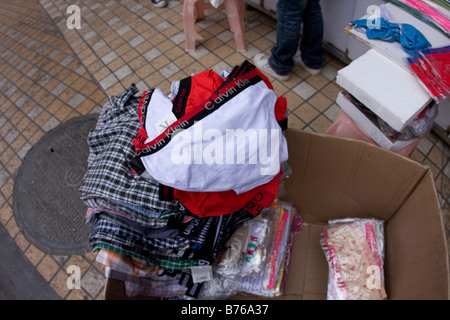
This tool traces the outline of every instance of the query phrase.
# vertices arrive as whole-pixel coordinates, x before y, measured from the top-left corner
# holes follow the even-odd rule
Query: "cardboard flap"
[[[449,268],[447,242],[445,236],[443,219],[441,214],[432,174],[430,170],[425,176],[411,195],[399,210],[386,224],[385,228],[386,258],[385,271],[387,292],[389,299],[413,299],[417,300],[428,299],[449,299]]]
[[[326,299],[327,286],[328,280],[328,265],[323,251],[320,245],[320,237],[325,225],[308,224],[302,228],[301,232],[296,236],[294,250],[292,254],[291,264],[286,288],[284,294],[294,299],[313,300],[321,300]]]
[[[332,218],[357,217],[373,217],[386,220],[399,208],[425,174],[426,169],[414,161],[366,142],[292,129],[288,129],[286,133],[289,149],[289,157],[288,162],[293,172],[285,181],[286,194],[284,200],[292,203],[306,221],[325,223]]]

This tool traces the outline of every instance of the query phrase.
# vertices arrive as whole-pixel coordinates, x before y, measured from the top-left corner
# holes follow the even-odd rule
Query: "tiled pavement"
[[[16,223],[13,210],[13,196],[14,178],[28,151],[46,132],[73,117],[99,111],[108,96],[121,93],[132,83],[136,83],[141,92],[149,87],[157,87],[168,93],[172,81],[209,68],[219,71],[227,70],[262,51],[269,53],[275,39],[276,21],[255,10],[249,10],[246,28],[247,52],[237,54],[225,14],[217,10],[207,12],[207,18],[196,25],[204,39],[193,53],[185,53],[182,14],[183,1],[170,0],[167,8],[154,8],[148,0],[123,0],[119,1],[69,0],[2,0],[0,6],[0,221],[20,249],[41,275],[62,299],[103,299],[103,267],[95,262],[95,255],[89,252],[83,255],[55,256],[42,251],[28,241]],[[328,54],[322,73],[317,76],[309,76],[301,67],[296,67],[290,80],[283,83],[273,80],[276,93],[287,97],[289,110],[289,126],[323,133],[336,117],[339,108],[334,102],[340,89],[335,80],[336,72],[345,65]],[[432,168],[442,205],[447,234],[450,237],[450,148],[432,131],[419,145],[412,158]],[[67,288],[67,265],[78,264],[82,273],[81,290]],[[66,10],[71,4],[81,7],[81,29],[68,29],[66,22],[70,14]]]

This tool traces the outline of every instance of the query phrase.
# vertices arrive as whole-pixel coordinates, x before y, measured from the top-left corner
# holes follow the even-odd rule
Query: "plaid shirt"
[[[140,98],[133,96],[139,91],[133,83],[124,93],[118,96],[111,96],[103,107],[95,129],[90,132],[87,140],[89,148],[88,164],[83,183],[79,189],[82,200],[93,198],[104,198],[114,202],[129,204],[145,208],[171,210],[179,208],[179,203],[175,201],[159,201],[159,185],[150,183],[132,172],[128,162],[136,156],[133,141],[140,127],[137,111]]]
[[[137,223],[143,227],[154,227],[152,228],[162,227],[166,225],[169,217],[173,215],[182,214],[177,210],[153,210],[146,208],[123,204],[113,203],[105,199],[96,198],[85,199],[85,203],[88,207],[86,218],[88,223],[94,223],[98,214],[101,212],[107,212],[121,217],[125,219],[129,219],[134,222]]]
[[[144,236],[144,235],[116,222],[106,215],[98,219],[91,234],[90,239],[91,246],[98,249],[102,245],[106,245],[110,247],[114,247],[116,251],[134,257],[149,261],[161,266],[163,265],[168,268],[181,269],[201,263],[212,263],[223,249],[225,244],[234,232],[245,222],[253,218],[253,215],[244,210],[241,210],[234,213],[222,216],[206,217],[196,217],[189,222],[190,226],[196,226],[196,228],[187,228],[184,230],[190,230],[189,234],[181,231],[176,237],[164,239],[158,239]]]
[[[109,240],[129,247],[140,248],[150,251],[172,249],[179,249],[188,248],[191,240],[178,236],[171,238],[163,239],[148,237],[139,232],[137,232],[123,225],[110,220],[107,216],[102,216],[96,223],[90,237],[92,238]]]
[[[157,266],[166,270],[176,270],[185,271],[190,269],[188,268],[198,265],[198,260],[187,260],[181,259],[177,256],[173,257],[162,252],[146,252],[137,248],[131,248],[112,242],[108,243],[105,239],[94,243],[93,244],[93,252],[104,249],[115,252],[124,256],[142,260],[146,262],[151,263]]]

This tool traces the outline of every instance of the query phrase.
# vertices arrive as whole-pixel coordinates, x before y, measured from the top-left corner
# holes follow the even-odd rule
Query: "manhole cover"
[[[18,172],[14,188],[14,209],[18,224],[22,228],[27,239],[41,249],[49,253],[63,255],[85,253],[89,246],[89,235],[92,226],[86,224],[85,216],[86,207],[80,199],[78,190],[82,183],[84,174],[86,170],[89,153],[87,138],[90,131],[95,128],[98,116],[94,114],[75,118],[68,122],[57,127],[49,132],[30,150]]]

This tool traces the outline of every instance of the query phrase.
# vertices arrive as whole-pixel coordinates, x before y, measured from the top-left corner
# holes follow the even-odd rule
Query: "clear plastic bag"
[[[295,236],[300,230],[304,223],[300,216],[292,205],[281,201],[274,201],[272,208],[264,209],[259,216],[249,221],[238,229],[230,238],[226,245],[226,248],[212,266],[213,275],[211,279],[202,283],[202,288],[198,299],[226,299],[238,293],[272,297],[281,295],[284,290],[291,260],[291,254]]]
[[[449,18],[445,11],[436,7],[432,6],[424,1],[420,0],[392,0],[390,1],[398,5],[414,16],[428,23],[448,36],[450,36],[450,23]]]
[[[206,281],[202,284],[202,288],[198,296],[198,299],[203,300],[221,300],[228,299],[233,296],[237,294],[237,289],[234,282],[233,278],[225,277],[215,273],[211,280]]]
[[[281,204],[278,208],[274,209],[274,224],[275,226],[270,245],[270,255],[267,261],[263,279],[263,293],[276,296],[280,294],[281,281],[283,277],[286,260],[290,241],[292,237],[292,227],[295,216],[292,206],[288,209],[285,205]]]
[[[267,214],[267,220],[270,221],[265,247],[266,248],[265,257],[259,271],[249,275],[241,274],[243,276],[237,279],[237,286],[240,292],[243,292],[257,295],[271,297],[279,296],[283,293],[287,277],[289,270],[291,254],[293,243],[296,233],[300,230],[304,223],[294,207],[291,204],[279,201],[275,205]]]
[[[233,234],[227,242],[225,246],[225,250],[221,252],[214,264],[214,270],[216,274],[227,277],[233,277],[239,275],[244,260],[246,255],[251,227],[250,222],[247,222],[238,229]]]
[[[321,235],[320,243],[323,250],[329,266],[329,273],[327,297],[328,300],[382,300],[387,299],[384,283],[384,227],[382,220],[366,218],[368,219],[349,218],[347,219],[341,219],[331,220]]]
[[[434,99],[436,103],[440,103],[448,99],[450,95],[450,46],[447,47],[427,49],[419,51],[412,56],[408,58],[408,62],[416,77],[429,94]]]
[[[412,140],[419,138],[423,138],[428,135],[434,125],[434,121],[438,113],[438,109],[436,104],[433,102],[428,106],[413,120],[400,132],[396,131],[385,122],[382,119],[378,118],[379,125],[384,134],[385,134],[396,139],[405,141]]]
[[[267,250],[267,243],[271,228],[270,221],[261,214],[257,218],[253,219],[250,227],[251,227],[247,244],[247,248],[245,257],[243,261],[241,269],[239,273],[240,276],[245,276],[259,274],[262,272],[264,264],[266,260]]]

